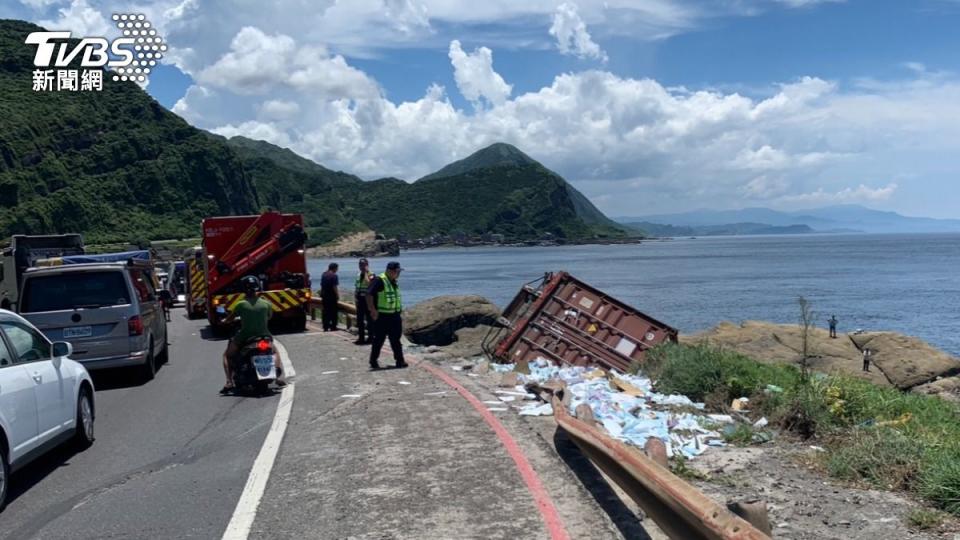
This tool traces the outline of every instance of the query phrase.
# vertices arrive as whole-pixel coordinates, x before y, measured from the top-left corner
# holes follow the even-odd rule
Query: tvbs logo
[[[122,35],[112,40],[101,37],[84,37],[74,46],[65,41],[73,34],[68,31],[55,31],[33,32],[26,37],[25,44],[37,46],[33,64],[38,68],[33,73],[34,91],[53,90],[54,73],[57,79],[56,90],[102,90],[103,69],[113,70],[112,80],[117,81],[130,81],[145,83],[150,73],[167,50],[167,46],[143,14],[113,14],[112,18]],[[83,68],[78,89],[77,69],[64,69],[72,65]]]

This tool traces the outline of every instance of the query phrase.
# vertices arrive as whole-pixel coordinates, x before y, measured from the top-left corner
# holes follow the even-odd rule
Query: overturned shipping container
[[[529,361],[542,357],[559,364],[582,365],[596,365],[625,371],[634,363],[642,363],[648,349],[665,342],[677,340],[677,330],[596,289],[565,272],[546,274],[543,278],[525,285],[504,312],[503,328],[493,329],[483,343],[484,351],[494,360],[511,363]]]

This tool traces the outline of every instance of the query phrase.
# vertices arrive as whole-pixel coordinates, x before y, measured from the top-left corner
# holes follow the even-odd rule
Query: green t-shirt
[[[245,299],[240,301],[233,309],[233,313],[240,319],[241,325],[239,330],[233,339],[238,343],[242,344],[251,338],[261,336],[267,336],[271,335],[268,329],[268,321],[272,313],[272,309],[271,304],[262,298],[259,298],[252,304]]]

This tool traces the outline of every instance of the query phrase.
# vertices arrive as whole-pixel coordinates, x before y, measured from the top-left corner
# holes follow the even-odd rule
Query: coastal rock
[[[867,345],[873,352],[872,363],[883,372],[893,385],[901,389],[908,389],[931,381],[939,377],[948,377],[960,373],[960,360],[931,346],[920,339],[891,332],[872,333],[873,335]]]
[[[912,392],[928,395],[937,395],[943,399],[956,402],[960,402],[960,376],[956,376],[939,379],[929,383],[917,386],[911,389]]]
[[[827,330],[820,328],[812,328],[809,337],[809,365],[813,370],[828,373],[841,373],[869,380],[875,383],[907,389],[932,381],[938,377],[946,377],[960,373],[960,361],[918,339],[892,332],[878,332],[844,335],[832,340]],[[798,325],[782,325],[757,321],[748,321],[739,325],[725,321],[707,332],[681,338],[684,343],[706,343],[738,352],[764,362],[799,364],[802,348],[801,332]],[[873,352],[871,372],[862,372],[862,347],[869,347]]]
[[[483,354],[482,343],[487,334],[494,327],[484,324],[473,327],[461,328],[455,332],[455,340],[444,348],[445,351],[454,356],[467,358],[479,356]]]
[[[405,311],[404,316],[404,333],[411,342],[422,345],[448,345],[455,341],[457,331],[464,328],[495,324],[501,310],[485,298],[474,295],[465,296],[441,296],[420,303]]]
[[[390,256],[398,256],[400,252],[400,245],[397,239],[387,239],[372,231],[364,231],[343,236],[328,244],[308,249],[307,256],[317,258],[369,257]]]

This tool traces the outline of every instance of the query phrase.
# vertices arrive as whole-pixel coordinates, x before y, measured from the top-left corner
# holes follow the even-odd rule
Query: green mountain
[[[133,83],[112,81],[105,72],[102,91],[32,91],[34,47],[23,44],[27,34],[43,29],[21,21],[0,21],[0,238],[19,233],[83,232],[88,243],[99,243],[196,237],[201,219],[207,216],[254,213],[268,208],[304,214],[311,244],[323,243],[347,233],[371,229],[386,235],[419,238],[440,235],[496,233],[513,242],[551,237],[563,242],[623,238],[635,233],[612,222],[563,179],[509,144],[494,144],[413,183],[390,178],[367,182],[350,174],[329,169],[273,144],[240,137],[228,139],[196,129],[160,105]]]
[[[363,189],[365,183],[359,178],[343,172],[330,170],[287,149],[262,141],[258,141],[239,136],[227,140],[218,136],[210,136],[225,141],[238,155],[258,194],[260,203],[265,208],[304,214],[310,245],[327,242],[348,233],[369,229],[360,216],[349,204],[351,194]]]
[[[199,221],[205,216],[256,212],[260,207],[250,178],[234,152],[165,109],[132,82],[113,82],[105,72],[102,91],[32,91],[32,80],[34,47],[23,44],[27,34],[43,28],[21,21],[0,21],[0,236],[18,233],[84,232],[88,243],[146,238],[173,238],[197,235]]]
[[[522,166],[536,164],[537,162],[512,145],[504,143],[495,143],[463,159],[452,163],[431,174],[424,176],[419,180],[425,180],[456,176],[478,169],[506,166]]]
[[[609,220],[562,178],[510,145],[498,143],[477,152],[413,183],[390,179],[366,183],[363,190],[354,197],[352,204],[370,227],[389,236],[421,238],[436,234],[457,234],[478,235],[486,233],[502,234],[509,241],[537,239],[549,235],[561,241],[581,241],[622,238],[631,235],[625,229]]]

